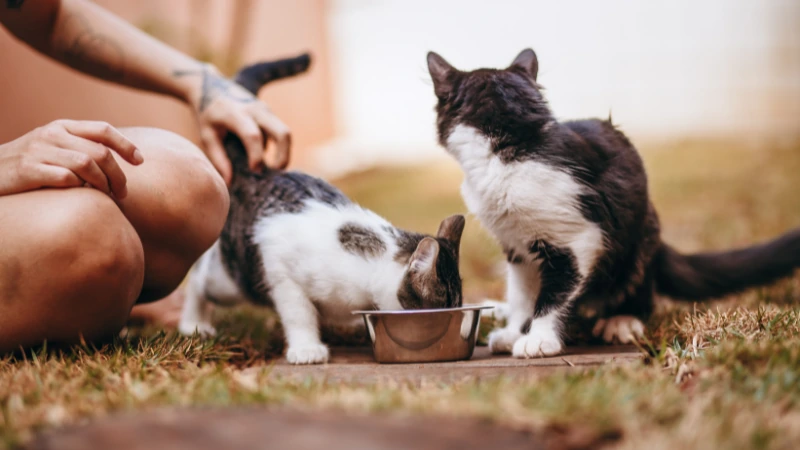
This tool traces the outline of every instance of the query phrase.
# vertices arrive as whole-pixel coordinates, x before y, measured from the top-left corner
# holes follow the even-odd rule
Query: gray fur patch
[[[340,242],[343,248],[348,252],[368,258],[373,257],[377,257],[386,251],[386,244],[375,231],[355,223],[346,223],[339,229],[338,236]]]

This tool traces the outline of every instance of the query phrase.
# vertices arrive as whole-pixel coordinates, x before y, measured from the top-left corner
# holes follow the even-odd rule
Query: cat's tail
[[[702,300],[714,298],[741,291],[748,288],[767,284],[792,274],[794,270],[800,266],[800,227],[768,242],[746,248],[727,251],[683,255],[664,243],[654,259],[654,272],[657,292],[679,300]]]
[[[234,81],[242,86],[254,95],[266,84],[276,80],[293,76],[305,72],[310,67],[311,57],[307,52],[296,57],[257,63],[242,68],[234,77]],[[228,157],[232,163],[234,176],[239,172],[249,172],[248,158],[242,143],[236,135],[229,133],[224,140],[224,145]]]
[[[311,57],[307,52],[296,57],[258,63],[244,67],[234,76],[234,81],[244,87],[253,94],[256,95],[262,86],[270,82],[284,78],[290,77],[305,72],[309,68],[311,61]]]

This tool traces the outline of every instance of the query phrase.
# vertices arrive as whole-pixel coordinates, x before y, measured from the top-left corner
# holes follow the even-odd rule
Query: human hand
[[[264,135],[275,144],[274,168],[284,169],[289,163],[291,140],[291,134],[287,126],[273,114],[266,104],[260,101],[248,91],[234,82],[225,78],[212,66],[206,64],[201,71],[191,73],[199,75],[199,80],[188,93],[187,100],[193,107],[196,113],[202,142],[207,155],[228,184],[232,174],[231,163],[224,148],[222,140],[227,132],[232,132],[240,138],[246,150],[250,169],[257,169],[266,163]]]
[[[13,141],[0,146],[0,196],[13,194],[46,187],[66,188],[83,186],[87,184],[117,199],[122,199],[127,196],[126,177],[111,153],[118,153],[123,159],[135,165],[143,163],[143,157],[134,144],[108,123],[91,121],[57,120],[34,130]]]

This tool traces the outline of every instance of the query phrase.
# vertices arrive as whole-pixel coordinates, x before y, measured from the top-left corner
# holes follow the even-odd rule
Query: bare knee
[[[168,131],[148,128],[127,128],[122,130],[144,153],[145,164],[128,173],[130,198],[124,201],[136,206],[126,212],[142,238],[148,260],[148,269],[143,300],[152,300],[168,294],[181,282],[192,265],[217,239],[227,218],[229,199],[227,187],[219,174],[199,148],[184,138]],[[147,211],[145,215],[138,215],[134,210]]]
[[[124,326],[131,308],[139,296],[142,286],[145,266],[143,247],[135,230],[118,208],[109,198],[94,190],[87,189],[72,196],[69,203],[70,209],[54,216],[54,220],[50,223],[51,245],[59,245],[67,260],[75,259],[69,270],[70,276],[66,283],[76,298],[72,299],[69,315],[73,316],[73,322],[80,325],[80,333],[89,340],[118,332]],[[72,330],[65,328],[64,339],[70,340]]]
[[[136,232],[115,204],[105,195],[93,189],[70,189],[62,191],[42,190],[16,196],[19,205],[9,207],[28,217],[12,230],[16,242],[3,251],[10,252],[18,270],[14,297],[3,307],[9,319],[0,330],[0,350],[33,345],[43,341],[73,343],[82,338],[90,341],[115,334],[123,327],[131,308],[140,292],[144,273],[144,253]]]
[[[87,324],[87,334],[97,336],[118,332],[124,325],[132,307],[140,294],[143,282],[145,263],[143,247],[136,231],[114,203],[105,196],[92,189],[92,198],[81,198],[71,215],[63,218],[62,227],[69,230],[63,238],[73,243],[73,251],[77,251],[80,259],[75,263],[79,276],[75,289],[87,288],[87,294],[81,303],[84,316],[93,318]]]

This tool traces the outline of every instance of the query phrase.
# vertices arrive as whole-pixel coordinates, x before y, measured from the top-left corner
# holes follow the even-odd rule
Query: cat
[[[426,58],[436,97],[438,142],[459,162],[465,177],[460,191],[468,208],[502,245],[507,259],[506,298],[509,314],[506,326],[491,333],[489,343],[492,353],[510,353],[522,359],[562,353],[565,339],[582,331],[609,342],[631,343],[644,334],[644,322],[652,312],[654,291],[676,299],[700,300],[718,297],[791,275],[800,264],[800,228],[759,246],[725,252],[684,255],[661,241],[659,219],[648,194],[647,178],[640,156],[627,137],[608,120],[584,120],[560,122],[554,118],[537,82],[538,60],[532,49],[523,50],[508,68],[459,71],[433,51]]]
[[[210,320],[211,305],[231,305],[244,302],[273,307],[280,316],[287,344],[286,359],[291,364],[313,364],[327,362],[330,352],[320,339],[320,321],[345,326],[353,321],[352,311],[369,309],[388,310],[458,307],[462,304],[461,280],[458,266],[460,239],[466,222],[461,214],[443,220],[435,237],[398,229],[380,216],[355,204],[334,186],[307,174],[266,169],[259,173],[248,169],[246,154],[238,137],[227,135],[224,144],[235,170],[229,189],[231,204],[226,224],[218,240],[200,259],[190,274],[179,329],[184,334],[216,334]],[[307,70],[309,61],[305,54],[301,59],[286,60],[246,67],[234,79],[254,94],[267,82]]]

